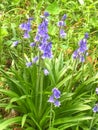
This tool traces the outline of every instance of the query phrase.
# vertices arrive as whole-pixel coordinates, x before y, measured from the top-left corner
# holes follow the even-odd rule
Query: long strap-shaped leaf
[[[21,121],[22,118],[20,117],[16,117],[14,118],[8,119],[4,121],[0,124],[0,130],[3,130],[8,127],[8,126],[18,122],[22,122]]]

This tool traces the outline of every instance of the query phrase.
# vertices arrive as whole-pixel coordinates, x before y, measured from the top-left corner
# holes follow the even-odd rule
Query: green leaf
[[[58,14],[59,14],[60,10],[59,6],[56,1],[54,2],[47,7],[46,9],[49,13],[53,15]]]
[[[10,125],[12,125],[13,124],[21,121],[21,117],[16,117],[14,118],[8,119],[4,121],[0,124],[0,130],[3,130]]]
[[[73,117],[60,118],[54,121],[54,125],[57,125],[67,123],[69,123],[72,122],[70,123],[75,122],[87,120],[91,120],[93,118],[89,116],[87,117],[79,117],[77,116],[75,117],[71,118]]]
[[[13,98],[14,97],[19,97],[16,93],[10,90],[0,89],[0,93],[1,92],[8,96]]]
[[[57,84],[56,87],[58,88],[65,84],[68,80],[72,78],[72,76],[70,75],[66,77],[62,80],[62,81]]]
[[[42,129],[37,121],[33,118],[32,113],[29,113],[28,115],[33,121],[35,123],[39,130],[43,130]]]
[[[11,103],[21,100],[26,99],[28,97],[32,97],[29,95],[24,95],[20,97],[13,97],[10,101]]]
[[[0,37],[4,37],[8,35],[8,33],[7,28],[2,27],[0,30],[1,32],[0,33]]]
[[[49,128],[49,130],[60,130],[57,128],[51,128],[53,127]]]
[[[29,127],[25,130],[35,130],[35,128]]]
[[[21,125],[23,127],[26,121],[26,119],[28,115],[29,114],[25,114],[24,116],[23,114]]]
[[[77,123],[68,123],[63,125],[62,125],[58,128],[61,130],[65,130],[67,128],[72,127],[77,125]]]
[[[3,103],[0,103],[0,108],[4,108],[8,105],[7,104]]]

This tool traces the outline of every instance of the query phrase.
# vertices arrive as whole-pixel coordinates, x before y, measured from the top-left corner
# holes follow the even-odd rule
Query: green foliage
[[[12,124],[19,124],[23,129],[28,130],[47,130],[45,129],[54,130],[90,130],[98,128],[98,116],[97,112],[94,117],[93,114],[92,109],[97,101],[98,103],[98,98],[95,92],[96,87],[98,87],[98,60],[98,30],[97,32],[98,24],[98,2],[90,0],[79,0],[75,1],[61,0],[54,1],[48,0],[47,1],[41,0],[24,0],[17,0],[7,1],[2,0],[0,4],[0,22],[1,20],[0,27],[0,75],[4,79],[0,78],[0,107],[8,111],[13,110],[18,111],[18,116],[8,119],[1,119],[4,117],[0,117],[0,130],[7,129]],[[27,68],[25,64],[26,60],[28,61],[38,53],[34,50],[30,49],[28,45],[32,40],[35,36],[37,27],[40,22],[39,16],[45,11],[47,11],[50,13],[49,24],[49,34],[53,43],[53,52],[54,56],[53,59],[49,60],[40,61],[40,64],[33,64],[31,67]],[[83,36],[85,32],[89,32],[89,38],[88,42],[89,54],[84,64],[76,62],[72,59],[72,52],[77,48],[78,42]],[[29,17],[33,17],[36,19],[32,23],[32,29],[31,36],[30,40],[24,40],[22,37],[22,33],[18,27],[21,23],[25,21]],[[51,91],[54,87],[58,88],[61,92],[61,97],[60,99],[61,105],[59,108],[52,106],[48,101]],[[61,18],[63,14],[67,14],[66,25],[66,29],[67,35],[65,39],[61,39],[59,36],[59,30],[57,26],[57,22],[62,19]],[[13,41],[18,40],[20,41],[19,45],[15,48],[11,47]],[[45,76],[43,72],[43,68],[47,68],[49,72],[49,76]],[[11,61],[10,66],[9,63],[10,59]],[[8,86],[8,89],[5,87]]]

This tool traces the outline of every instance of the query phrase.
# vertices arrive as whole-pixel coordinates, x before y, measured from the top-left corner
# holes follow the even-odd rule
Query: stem
[[[22,56],[24,60],[24,42],[22,42]]]
[[[68,90],[70,93],[72,85],[73,81],[73,75],[76,69],[76,66],[77,60],[76,60],[73,66],[72,75],[72,76],[69,83]]]
[[[52,126],[52,113],[53,109],[52,111],[53,104],[51,102],[50,114],[50,119],[49,130]]]
[[[40,93],[39,106],[39,113],[41,113],[42,104],[43,98],[43,75],[41,75],[40,80]]]
[[[81,81],[84,81],[84,63],[82,63],[82,72]]]
[[[35,104],[37,110],[39,104],[38,103],[39,97],[38,99],[39,91],[40,79],[40,57],[39,59],[39,64],[37,68],[37,75],[36,84],[35,97]],[[39,53],[38,55],[40,55]]]
[[[91,130],[93,125],[94,118],[96,114],[96,112],[94,112],[93,115],[93,117],[90,124],[89,130]]]

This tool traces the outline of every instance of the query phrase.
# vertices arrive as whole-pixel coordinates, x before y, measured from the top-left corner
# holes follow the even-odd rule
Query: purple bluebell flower
[[[60,97],[61,93],[57,88],[53,88],[52,90],[52,94],[49,99],[48,102],[53,103],[55,107],[59,107],[61,105],[59,100],[58,100]]]
[[[60,30],[60,32],[59,33],[61,38],[65,38],[66,34],[64,31],[64,27],[66,24],[65,25],[66,14],[64,14],[61,20],[62,21],[60,21],[56,24],[59,26]]]
[[[31,21],[35,19],[31,17],[30,17],[29,16],[28,21]]]
[[[85,62],[85,60],[84,56],[80,56],[80,62]]]
[[[49,71],[46,69],[42,70],[44,71],[45,76],[49,75]]]
[[[34,39],[35,42],[39,42],[40,41],[40,37],[39,34],[36,34],[35,38]]]
[[[78,44],[80,45],[78,46],[83,46],[87,44],[87,40],[85,39],[81,39],[83,40],[80,40]]]
[[[89,34],[87,33],[85,33],[85,37],[83,38],[88,39],[89,38]]]
[[[48,25],[48,22],[45,18],[40,25],[38,27],[38,31],[36,37],[40,37],[42,39],[46,37],[47,35],[48,37],[48,27],[47,29]]]
[[[25,23],[23,23],[19,25],[20,29],[25,30],[27,30],[27,24]]]
[[[67,17],[67,15],[65,13],[62,18],[63,21],[65,21]]]
[[[49,15],[49,13],[47,12],[45,12],[43,17],[44,17],[42,20],[41,24],[38,26],[38,29],[36,35],[34,39],[34,42],[39,42],[39,43],[38,47],[41,52],[41,58],[43,59],[48,58],[52,58],[52,49],[51,51],[52,47],[52,44],[49,40],[50,38],[48,34],[48,21],[46,17],[50,16]]]
[[[65,26],[65,25],[64,21],[60,21],[56,24],[60,27]]]
[[[46,19],[50,14],[48,12],[44,12],[44,14],[40,16],[42,19]]]
[[[55,107],[59,107],[61,105],[60,101],[56,100],[54,102]]]
[[[32,64],[32,62],[27,62],[26,65],[28,67],[30,67]]]
[[[50,42],[46,43],[44,43],[39,46],[41,47],[39,47],[42,52],[43,52],[42,57],[43,59],[48,58],[52,58],[53,57],[51,49],[52,47],[52,43]]]
[[[60,29],[60,36],[61,38],[65,38],[66,34],[63,29]]]
[[[38,56],[36,56],[32,59],[32,63],[36,63],[38,60]]]
[[[29,32],[27,31],[25,31],[23,37],[26,38],[30,38]]]
[[[60,98],[60,95],[61,93],[57,88],[53,88],[52,90],[53,94],[56,99]]]
[[[27,22],[25,23],[23,23],[19,25],[20,29],[22,29],[24,32],[24,38],[29,38],[30,37],[29,33],[31,30],[31,20],[33,20],[33,18],[29,18]]]
[[[87,49],[88,51],[87,43],[87,39],[86,38],[82,38],[84,39],[80,40],[78,46],[79,44],[79,48],[78,49],[74,51],[72,55],[74,59],[79,59],[81,63],[82,62],[85,62],[85,56],[87,56]]]
[[[94,106],[93,111],[94,113],[98,112],[98,103]]]
[[[55,99],[54,101],[54,96],[52,94],[52,97],[51,95],[48,101],[48,102],[53,103],[54,103]]]
[[[40,57],[43,59],[47,58],[51,59],[53,56],[51,51],[49,52],[44,52],[42,56]]]
[[[14,47],[18,45],[19,42],[18,41],[14,41],[12,46]]]
[[[96,94],[98,94],[98,88],[96,88],[95,92],[96,90]]]
[[[20,24],[20,26],[19,26],[22,30],[30,32],[29,31],[31,30],[31,26],[30,21],[29,22]]]
[[[49,13],[48,12],[44,12],[44,16],[47,17],[49,16]]]
[[[30,32],[28,31],[31,31],[31,22],[33,19],[34,18],[29,18],[27,22],[25,23],[23,23],[19,25],[20,29]]]
[[[37,45],[35,44],[37,43],[34,42],[30,43],[31,48],[32,47],[35,47]]]
[[[79,56],[78,50],[75,50],[72,55],[74,59],[78,58]]]

